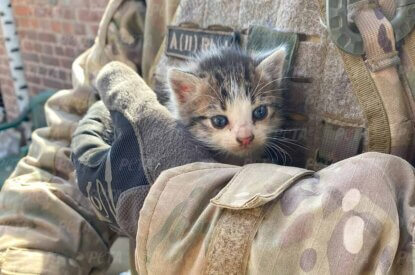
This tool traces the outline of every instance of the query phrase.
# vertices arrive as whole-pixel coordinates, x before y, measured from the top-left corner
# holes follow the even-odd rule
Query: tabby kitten
[[[240,164],[263,161],[264,154],[273,154],[272,137],[284,123],[282,108],[283,102],[282,83],[284,63],[286,52],[285,48],[280,48],[262,57],[256,57],[236,48],[221,48],[202,54],[196,59],[182,68],[169,68],[168,73],[168,83],[169,89],[172,94],[172,109],[178,119],[187,126],[192,135],[203,144],[217,154],[217,160],[228,163]]]

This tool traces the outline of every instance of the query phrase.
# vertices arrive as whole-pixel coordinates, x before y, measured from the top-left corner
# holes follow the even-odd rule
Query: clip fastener
[[[353,30],[348,23],[347,0],[326,0],[326,16],[328,29],[330,36],[335,44],[341,49],[348,53],[355,55],[364,55],[364,50],[362,35],[357,31]],[[415,25],[415,0],[398,0],[396,13],[394,18],[391,21],[394,32],[396,43],[403,39],[407,35],[408,35]],[[353,4],[360,2],[362,0],[348,0]]]

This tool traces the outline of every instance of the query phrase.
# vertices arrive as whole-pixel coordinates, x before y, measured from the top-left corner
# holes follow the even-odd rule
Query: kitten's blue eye
[[[260,107],[255,108],[252,114],[254,120],[260,120],[264,119],[267,115],[268,114],[268,110],[266,106],[264,105],[258,106]]]
[[[214,127],[220,129],[224,128],[228,123],[228,120],[226,116],[220,115],[218,115],[211,118],[211,122],[213,126]]]

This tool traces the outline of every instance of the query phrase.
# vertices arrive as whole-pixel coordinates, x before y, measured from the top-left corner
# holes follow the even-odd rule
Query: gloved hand
[[[97,78],[97,85],[102,101],[94,104],[80,123],[73,136],[72,142],[73,160],[76,170],[79,188],[84,195],[88,197],[100,216],[113,224],[120,230],[131,237],[135,237],[139,212],[150,187],[163,170],[193,162],[212,162],[210,154],[194,141],[183,126],[176,122],[167,109],[158,102],[155,94],[133,70],[119,62],[111,62],[102,69]]]

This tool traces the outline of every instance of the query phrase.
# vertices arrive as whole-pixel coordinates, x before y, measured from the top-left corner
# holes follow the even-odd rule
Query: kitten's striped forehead
[[[281,94],[278,90],[280,83],[278,79],[271,80],[269,74],[259,69],[258,65],[263,58],[257,58],[252,56],[248,53],[232,48],[205,53],[190,63],[189,66],[193,74],[201,80],[198,85],[198,92],[194,93],[194,97],[186,106],[187,112],[197,116],[210,117],[221,112],[226,112],[231,107],[237,107],[236,102],[244,102],[251,105],[251,108],[260,104],[265,104],[269,106],[276,106],[281,99]]]

